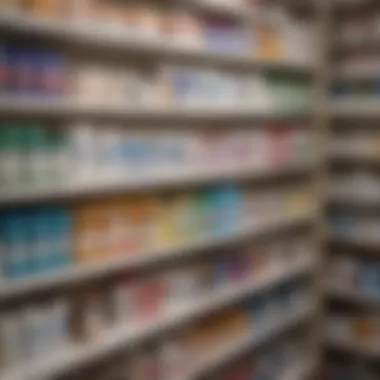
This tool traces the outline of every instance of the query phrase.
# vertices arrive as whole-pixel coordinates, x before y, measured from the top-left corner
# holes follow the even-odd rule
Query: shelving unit
[[[0,16],[0,30],[6,31],[25,36],[34,36],[48,38],[61,43],[67,43],[76,46],[95,47],[96,49],[117,50],[121,52],[164,59],[168,58],[185,59],[192,62],[211,63],[216,66],[234,67],[240,69],[267,71],[284,71],[308,76],[313,74],[313,68],[311,63],[296,62],[288,61],[280,62],[237,54],[213,52],[202,48],[190,47],[170,42],[164,39],[145,38],[134,35],[129,36],[117,30],[107,30],[91,25],[63,22],[44,20],[34,20],[24,16],[4,14]]]
[[[107,263],[79,265],[61,272],[43,276],[40,275],[34,279],[20,280],[9,281],[3,285],[0,291],[0,301],[6,299],[36,292],[61,286],[80,282],[123,271],[135,270],[144,267],[156,265],[161,262],[200,256],[205,251],[238,244],[246,240],[259,239],[276,232],[287,230],[313,222],[313,215],[310,214],[296,218],[279,221],[263,227],[258,228],[257,226],[245,227],[233,234],[221,237],[212,237],[181,246],[166,248],[149,252],[140,252],[135,257],[116,260],[111,260]]]
[[[203,300],[198,301],[194,304],[183,305],[160,320],[147,324],[138,323],[123,329],[115,329],[97,341],[87,344],[70,347],[49,360],[43,360],[30,367],[20,368],[5,375],[6,379],[24,379],[49,376],[55,376],[70,369],[77,368],[101,358],[111,352],[127,347],[131,348],[135,345],[170,328],[182,325],[201,316],[223,308],[239,300],[261,292],[282,282],[308,272],[312,267],[311,263],[306,261],[290,268],[280,268],[261,279],[256,279],[245,284],[220,290],[213,295],[205,295]],[[206,358],[205,362],[196,364],[184,378],[197,379],[200,373],[207,371],[209,367],[215,367],[220,363],[230,358],[231,353],[237,356],[262,343],[310,317],[312,308],[302,304],[299,310],[293,311],[284,321],[280,320],[276,323],[272,323],[259,333],[255,332],[252,336],[244,336],[227,348],[223,347],[221,352]]]
[[[93,338],[67,342],[48,357],[37,357],[23,363],[16,363],[0,368],[0,380],[54,380],[89,368],[123,352],[133,353],[146,343],[160,341],[164,337],[193,325],[201,319],[226,311],[235,311],[234,306],[252,299],[268,297],[292,281],[307,280],[309,292],[302,289],[302,297],[277,313],[272,311],[272,317],[227,340],[211,352],[205,353],[191,363],[176,380],[196,380],[204,378],[250,354],[306,325],[312,327],[313,332],[307,340],[307,351],[276,380],[308,380],[319,368],[319,343],[315,333],[318,322],[320,294],[314,289],[321,242],[318,233],[322,221],[319,214],[320,192],[301,211],[283,210],[268,220],[243,220],[231,230],[190,239],[182,242],[159,247],[136,249],[118,257],[71,263],[60,270],[12,279],[0,275],[0,312],[36,302],[41,298],[74,297],[97,282],[127,276],[156,276],[160,268],[186,267],[189,260],[202,259],[207,255],[223,256],[226,249],[241,249],[242,245],[249,245],[250,249],[293,237],[293,232],[300,230],[310,232],[317,240],[315,251],[309,244],[302,257],[288,259],[275,264],[271,263],[260,275],[256,273],[242,280],[208,288],[202,294],[182,300],[175,307],[166,305],[150,320],[139,318],[110,327]],[[279,74],[300,78],[313,85],[319,69],[313,60],[274,59],[248,54],[214,52],[206,47],[190,47],[159,37],[142,37],[118,28],[105,27],[92,23],[44,19],[25,14],[5,13],[0,10],[0,32],[7,38],[25,41],[42,41],[63,50],[71,59],[79,49],[85,56],[87,48],[102,57],[115,53],[124,65],[131,59],[140,59],[151,64],[173,62],[191,66],[233,71],[235,75],[248,73],[254,75]],[[162,131],[162,126],[175,124],[176,130],[198,129],[219,130],[234,130],[244,123],[246,129],[265,129],[267,124],[277,124],[267,128],[288,129],[288,123],[293,123],[294,129],[300,129],[299,125],[308,124],[311,135],[318,110],[312,101],[308,107],[266,107],[250,104],[239,106],[222,104],[216,105],[166,106],[152,105],[144,107],[122,103],[108,104],[93,104],[79,101],[69,93],[61,96],[51,97],[0,95],[0,116],[6,121],[15,119],[50,122],[55,126],[78,119],[96,123],[103,122],[98,128],[113,128],[111,123],[120,123],[122,131],[127,131],[136,124],[142,130],[147,123],[147,130]],[[82,184],[73,178],[47,186],[22,186],[0,191],[0,210],[6,215],[13,210],[64,205],[73,209],[74,205],[108,197],[135,197],[164,192],[189,192],[217,185],[239,185],[239,192],[245,191],[248,183],[255,191],[276,193],[277,198],[288,189],[285,184],[296,178],[306,188],[318,186],[320,168],[316,162],[310,163],[304,159],[291,164],[274,165],[263,168],[254,163],[229,167],[207,168],[152,174],[106,181],[98,178]],[[273,14],[256,9],[223,5],[213,1],[197,0],[179,3],[194,9],[235,17],[242,25],[260,23],[274,26],[277,21]],[[219,210],[222,219],[227,217]],[[307,7],[317,6],[311,3]]]
[[[351,4],[344,2],[334,9],[331,35],[338,36],[332,43],[330,49],[330,60],[334,59],[329,76],[333,91],[331,98],[326,105],[329,113],[329,152],[328,157],[330,180],[330,187],[327,191],[328,214],[330,219],[329,254],[326,262],[329,269],[325,275],[326,314],[325,319],[325,342],[327,357],[337,368],[336,372],[348,373],[356,368],[365,369],[368,377],[378,376],[377,359],[380,352],[377,333],[373,331],[369,335],[361,334],[360,325],[371,331],[374,321],[378,318],[379,302],[376,285],[370,287],[371,279],[375,278],[377,271],[379,241],[377,231],[379,200],[376,182],[379,166],[379,156],[376,150],[376,137],[378,133],[379,104],[374,86],[379,78],[376,67],[371,65],[377,58],[379,38],[371,27],[373,19],[370,15],[379,14],[378,3],[370,1],[358,1]],[[363,17],[365,28],[355,34],[353,28],[349,29],[349,20],[346,16],[351,14]],[[355,61],[361,53],[367,66],[355,65]],[[372,57],[366,56],[371,51]]]
[[[234,181],[238,182],[255,181],[259,182],[289,177],[309,174],[312,169],[309,165],[305,166],[297,166],[286,168],[263,170],[259,170],[255,167],[241,168],[231,170],[210,170],[198,173],[176,173],[165,176],[161,175],[156,178],[152,176],[148,178],[130,180],[125,182],[121,181],[112,182],[107,184],[102,183],[86,184],[64,184],[60,185],[55,188],[45,188],[20,191],[20,192],[15,191],[11,194],[0,192],[0,205],[24,205],[30,203],[42,201],[55,201],[71,199],[75,199],[92,196],[133,193],[157,189],[174,189],[189,186],[203,185],[213,183],[220,183]]]
[[[268,110],[253,110],[246,107],[241,109],[234,107],[228,110],[228,107],[211,109],[194,107],[189,107],[177,108],[173,110],[141,108],[143,109],[129,109],[122,105],[118,106],[94,106],[76,103],[63,100],[51,102],[47,100],[35,101],[25,101],[17,102],[13,99],[0,99],[0,112],[5,115],[10,116],[19,116],[52,117],[70,118],[74,116],[79,117],[92,117],[116,119],[126,121],[175,121],[179,120],[188,121],[219,121],[224,123],[228,121],[256,121],[265,120],[269,121],[284,120],[308,120],[311,116],[309,112],[301,111],[292,112]]]

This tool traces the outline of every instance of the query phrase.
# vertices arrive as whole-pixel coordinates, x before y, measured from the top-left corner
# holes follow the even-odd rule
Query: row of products
[[[330,229],[335,237],[348,238],[360,242],[364,242],[370,244],[376,244],[380,242],[380,222],[379,217],[370,215],[369,216],[359,215],[349,211],[337,210],[330,216]]]
[[[339,154],[344,154],[366,156],[375,156],[380,155],[380,135],[377,131],[373,130],[372,131],[366,130],[364,126],[357,125],[357,131],[352,131],[338,134],[334,137],[331,143],[330,149],[332,153]]]
[[[143,132],[119,126],[76,124],[59,129],[37,124],[7,123],[0,126],[0,188],[11,189],[19,189],[23,187],[48,188],[81,183],[132,182],[143,179],[157,179],[174,176],[182,178],[192,173],[209,173],[232,169],[241,170],[245,168],[261,170],[266,170],[295,165],[312,163],[313,155],[312,133],[307,129],[278,126],[279,127],[253,129],[249,127],[237,129],[178,129],[154,131],[150,130]]]
[[[79,322],[76,327],[76,339],[87,341],[95,339],[108,331],[111,326],[119,327],[128,325],[131,330],[138,329],[143,324],[155,323],[167,315],[180,310],[190,310],[203,302],[208,294],[212,299],[214,294],[220,294],[223,289],[239,289],[241,285],[264,277],[278,268],[279,264],[274,258],[266,263],[261,263],[260,259],[266,254],[264,251],[260,257],[258,253],[254,252],[249,255],[244,253],[235,258],[230,257],[210,260],[189,265],[185,268],[174,268],[163,270],[149,277],[123,280],[106,285],[94,286],[78,295],[77,310]],[[264,296],[256,300],[253,306],[252,318],[262,319],[264,313],[266,319],[273,319],[287,310],[292,311],[306,300],[306,290],[298,280],[283,285],[272,292],[270,296]],[[282,265],[290,269],[299,259],[291,257],[288,263]],[[284,256],[278,259],[284,261]]]
[[[372,365],[368,364],[369,363],[364,364],[362,360],[358,360],[358,363],[351,364],[347,363],[344,364],[340,363],[335,363],[329,364],[327,368],[324,372],[324,376],[323,379],[328,380],[377,380],[380,376],[378,368],[372,368]]]
[[[106,362],[86,370],[75,376],[70,375],[70,379],[77,380],[166,380],[175,380],[184,375],[182,365],[187,365],[188,359],[182,357],[182,349],[178,350],[176,344],[171,341],[145,346],[127,355],[119,355]],[[305,339],[298,335],[292,334],[269,346],[229,366],[220,373],[209,378],[213,380],[246,380],[253,379],[277,380],[283,377],[287,370],[296,364],[300,357],[305,355],[306,344]],[[66,376],[58,380],[67,380]]]
[[[380,66],[380,57],[378,53],[374,52],[369,53],[367,52],[359,52],[361,53],[351,54],[341,59],[336,65],[336,71],[347,74],[352,74],[369,73],[373,74],[373,78],[376,78],[377,73]]]
[[[379,95],[379,82],[375,79],[367,83],[352,83],[348,84],[344,83],[339,83],[332,86],[332,93],[335,98],[343,99],[348,99],[353,98],[359,100],[375,100]]]
[[[329,261],[326,282],[332,289],[344,291],[351,291],[376,297],[380,294],[380,267],[377,260],[366,260],[339,250],[333,254]],[[360,83],[340,83],[333,88],[335,95],[359,100],[366,99],[375,99],[378,95],[378,83],[375,75],[380,63],[378,54],[366,51],[361,51],[344,55],[336,65],[336,72],[350,75],[370,73],[374,74],[373,80]],[[330,310],[326,320],[327,334],[344,344],[346,338],[355,343],[360,344],[370,340],[377,341],[378,329],[377,317],[358,313],[350,308],[343,308],[338,311]],[[334,136],[333,140],[329,149],[333,156],[346,158],[376,158],[380,152],[380,140],[377,132],[366,124],[348,123],[348,129]],[[349,166],[332,174],[329,180],[330,191],[338,199],[342,197],[378,197],[380,186],[380,177],[375,169],[369,168],[362,169]],[[372,216],[365,216],[340,208],[332,211],[331,220],[331,230],[333,234],[362,241],[377,241],[380,230],[380,223]],[[376,10],[372,6],[369,14],[360,11],[360,4],[364,5],[370,2],[360,0],[352,1],[345,1],[359,6],[353,11],[341,16],[338,34],[343,41],[350,42],[358,42],[369,37],[376,38],[380,30],[379,18]],[[379,372],[372,369],[368,363],[364,364],[362,358],[349,357],[349,359],[328,365],[323,374],[323,380],[375,380],[379,378]]]
[[[282,109],[290,111],[305,110],[310,106],[311,92],[310,82],[306,79],[281,74],[243,73],[236,73],[220,69],[199,67],[183,65],[161,65],[155,68],[133,67],[114,67],[96,64],[83,63],[72,67],[68,80],[69,86],[68,90],[78,102],[94,105],[116,105],[120,104],[138,107],[160,107],[164,108],[187,107],[207,108],[214,107],[223,107],[256,110],[265,110]]]
[[[331,260],[329,264],[329,282],[335,287],[347,290],[356,291],[374,297],[378,297],[380,294],[380,261],[367,261],[355,258],[352,256],[341,254],[336,254]]]
[[[65,72],[65,67],[62,55],[53,50],[41,47],[36,47],[17,45],[8,45],[0,44],[0,70],[2,74],[0,77],[0,95],[7,94],[13,95],[54,97],[63,94],[66,83]]]
[[[72,100],[85,104],[101,106],[110,105],[126,105],[131,107],[174,108],[180,106],[244,108],[250,107],[255,110],[270,109],[303,110],[309,108],[311,96],[311,87],[308,80],[280,75],[264,75],[255,73],[237,74],[228,71],[187,66],[161,65],[155,68],[115,66],[86,62],[69,65],[62,54],[45,49],[14,45],[0,46],[0,68],[5,74],[0,77],[0,93],[22,96],[56,96],[66,94]]]
[[[17,278],[49,272],[79,263],[86,263],[109,260],[126,256],[147,254],[151,250],[161,251],[166,248],[180,246],[206,238],[225,236],[239,231],[245,226],[258,227],[281,220],[307,215],[310,211],[311,195],[305,188],[291,188],[257,193],[249,188],[241,188],[233,186],[225,186],[191,192],[140,197],[123,197],[83,203],[70,210],[58,208],[41,207],[27,208],[5,212],[2,216],[0,235],[4,249],[1,259],[2,265],[2,272],[6,278]]]
[[[306,356],[307,348],[305,338],[293,333],[293,334],[279,339],[274,343],[270,344],[266,347],[253,355],[252,354],[240,361],[231,365],[215,375],[209,378],[213,380],[264,380],[273,380],[288,379],[287,375],[296,367],[300,366],[303,360],[307,360]]]
[[[132,332],[137,327],[149,322],[145,318],[148,313],[151,317],[149,323],[154,323],[169,310],[158,310],[162,291],[150,282],[130,287],[129,301],[124,293],[114,295],[115,288],[103,288],[103,294],[94,289],[75,295],[73,299],[66,298],[33,305],[25,305],[3,312],[0,317],[0,331],[2,362],[4,368],[14,368],[21,364],[43,360],[53,352],[58,353],[78,343],[92,341],[102,337],[101,332],[112,334],[127,324]],[[193,366],[213,354],[215,347],[226,347],[234,342],[244,340],[248,334],[256,334],[261,330],[282,323],[284,319],[289,318],[305,308],[309,292],[305,282],[297,280],[277,288],[257,298],[250,299],[234,310],[208,317],[185,328],[170,340],[167,348],[157,346],[145,353],[153,365],[159,358],[156,353],[165,352],[166,359],[171,361],[165,367],[170,373],[163,377],[144,377],[144,372],[135,377],[139,380],[148,379],[177,379]],[[183,306],[188,307],[187,294],[182,294],[172,282],[170,291],[177,293]],[[116,319],[121,308],[123,312],[122,326]],[[125,318],[125,310],[133,319]],[[189,286],[185,285],[184,291],[188,291]],[[132,365],[136,365],[138,361],[133,361]],[[106,299],[101,300],[102,294]]]
[[[341,22],[339,29],[339,33],[342,39],[350,41],[354,41],[361,40],[364,38],[372,37],[375,38],[380,35],[380,15],[378,11],[372,8],[371,12],[353,12],[347,15]]]
[[[251,25],[217,17],[208,16],[204,17],[191,11],[184,6],[160,8],[152,2],[148,4],[141,1],[129,2],[94,0],[69,1],[61,2],[56,0],[32,1],[15,1],[5,0],[2,4],[0,9],[19,11],[38,18],[59,19],[65,22],[72,21],[81,23],[81,27],[86,26],[91,30],[100,25],[106,29],[108,33],[123,34],[127,37],[134,37],[171,43],[180,47],[190,48],[194,47],[209,50],[278,59],[289,59],[302,61],[310,60],[313,53],[312,46],[313,30],[310,25],[296,19],[282,7],[276,7],[276,26],[258,24]]]
[[[332,196],[340,197],[341,196],[354,197],[361,198],[365,200],[371,199],[374,200],[379,199],[380,179],[380,173],[376,170],[354,170],[347,172],[337,173],[330,178],[329,185]]]
[[[37,274],[55,271],[68,266],[71,261],[71,256],[72,244],[71,240],[72,230],[72,217],[69,211],[58,207],[42,207],[38,209],[26,209],[15,211],[3,212],[1,216],[0,225],[0,239],[2,249],[0,253],[0,281],[5,278],[18,278],[27,276],[33,274]]]
[[[326,321],[327,334],[333,339],[347,339],[358,344],[378,345],[380,337],[379,324],[379,314],[364,312],[355,314],[347,315],[347,313],[341,312],[333,312],[328,317]]]

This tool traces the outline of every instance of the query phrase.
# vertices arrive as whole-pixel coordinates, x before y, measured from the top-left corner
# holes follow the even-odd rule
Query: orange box
[[[65,18],[72,13],[72,10],[76,1],[78,6],[81,0],[43,0],[18,0],[19,5],[18,7],[24,11],[36,17],[41,18]]]
[[[360,317],[355,319],[352,323],[352,327],[353,333],[355,337],[360,339],[361,340],[370,340],[375,339],[377,338],[376,334],[375,321],[371,316],[366,317],[365,315],[364,317]]]
[[[282,57],[280,36],[278,31],[271,27],[265,26],[260,26],[255,33],[257,38],[258,46],[258,53],[259,57],[271,59],[278,59]]]
[[[75,212],[75,256],[77,261],[82,262],[95,261],[100,259],[106,257],[108,248],[106,242],[107,225],[106,208],[105,206],[99,203],[91,203],[77,208]]]
[[[132,226],[132,220],[130,211],[128,208],[129,202],[124,198],[110,200],[107,204],[106,219],[107,219],[106,226],[106,237],[109,250],[108,253],[110,257],[125,255],[129,253],[134,249],[136,249],[134,244],[135,236]]]

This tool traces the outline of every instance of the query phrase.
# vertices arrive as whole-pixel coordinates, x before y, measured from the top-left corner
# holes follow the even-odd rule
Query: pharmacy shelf
[[[331,106],[329,111],[332,117],[345,118],[345,119],[352,118],[380,118],[380,100],[375,100],[359,98],[352,97],[348,100],[334,100],[330,102]]]
[[[194,242],[179,246],[157,249],[145,252],[138,253],[115,260],[74,266],[58,273],[53,273],[23,280],[4,280],[0,285],[0,301],[21,296],[26,294],[40,292],[49,289],[60,287],[67,286],[124,271],[135,270],[159,264],[167,261],[196,256],[206,251],[240,243],[252,239],[257,239],[274,233],[310,223],[314,221],[314,214],[310,213],[294,217],[281,219],[262,226],[246,226],[236,231],[225,236],[211,237],[204,238]]]
[[[344,163],[356,163],[366,165],[380,165],[380,154],[361,152],[363,153],[357,152],[349,152],[347,149],[347,152],[333,153],[329,155],[328,160],[332,161]],[[376,125],[373,127],[378,128],[378,126]]]
[[[346,235],[334,235],[330,236],[330,241],[336,244],[353,247],[354,248],[362,249],[370,251],[377,251],[380,247],[380,236],[376,236],[376,238],[372,239],[368,239],[368,237],[363,237],[345,234]]]
[[[16,14],[4,14],[0,15],[0,32],[11,34],[49,38],[58,42],[78,46],[84,46],[98,49],[110,49],[121,52],[126,52],[144,56],[156,56],[164,58],[178,58],[190,61],[197,61],[226,66],[258,70],[283,71],[305,75],[312,75],[315,67],[310,63],[291,60],[268,59],[256,58],[239,54],[216,52],[200,47],[188,47],[189,44],[169,42],[161,38],[143,37],[138,34],[129,34],[116,27],[112,27],[105,25],[97,25],[93,23],[81,23],[56,20],[38,19]]]
[[[175,173],[171,173],[157,177],[150,175],[144,178],[137,173],[126,181],[119,181],[106,180],[84,184],[76,183],[70,184],[68,180],[57,187],[16,189],[7,191],[0,191],[0,208],[5,207],[32,203],[58,201],[88,197],[107,195],[138,193],[161,189],[173,189],[199,185],[218,183],[232,181],[254,181],[259,182],[296,176],[310,174],[313,169],[313,165],[308,165],[304,164],[272,168],[260,169],[252,165],[244,167],[236,167],[228,169],[194,171],[190,172],[185,170]]]
[[[363,306],[380,307],[380,294],[378,297],[352,289],[348,286],[342,287],[344,286],[334,286],[330,285],[326,290],[326,294],[329,298],[334,299],[341,300],[347,302],[358,304]]]
[[[231,17],[242,20],[244,22],[255,23],[274,26],[280,29],[282,24],[279,21],[278,13],[272,12],[264,6],[255,5],[253,4],[249,5],[239,4],[229,1],[201,0],[191,0],[187,3],[197,9],[208,12]],[[286,6],[290,6],[295,5],[296,1],[291,1],[282,1],[281,5]]]
[[[317,368],[315,361],[313,359],[305,357],[298,359],[296,363],[285,372],[283,376],[281,376],[279,380],[306,380],[311,378],[315,372]]]
[[[211,294],[206,294],[196,301],[188,302],[182,306],[178,305],[161,318],[148,323],[137,322],[136,324],[130,323],[124,327],[113,328],[110,332],[102,334],[97,340],[87,343],[71,345],[66,349],[40,361],[21,366],[0,375],[0,380],[34,380],[42,378],[51,378],[82,367],[94,362],[118,350],[131,348],[145,340],[151,338],[169,329],[181,326],[198,318],[219,310],[247,297],[260,293],[293,278],[307,273],[312,270],[313,264],[312,260],[304,258],[298,262],[280,267],[274,268],[267,274],[257,278],[251,279],[241,284],[221,288]],[[258,345],[290,327],[297,324],[312,314],[312,306],[306,306],[287,316],[282,316],[281,320],[266,329],[264,333],[252,337]],[[198,374],[198,362],[196,368],[191,374]]]
[[[220,15],[231,16],[247,21],[254,17],[255,13],[254,10],[254,6],[244,5],[242,1],[240,5],[236,1],[236,3],[228,1],[202,0],[190,0],[185,3],[192,6],[195,8],[209,12],[220,14]]]
[[[361,357],[365,358],[378,360],[380,357],[380,342],[369,342],[367,343],[361,342],[356,339],[349,337],[337,337],[329,336],[325,338],[325,345],[330,348],[344,352]]]
[[[372,50],[377,50],[380,45],[380,37],[375,35],[370,37],[366,36],[360,37],[354,39],[338,38],[335,44],[335,50],[342,52],[356,52]]]
[[[356,82],[369,81],[376,80],[380,79],[380,74],[378,70],[360,70],[348,72],[345,72],[341,70],[337,70],[333,73],[332,78],[334,81],[347,82]]]
[[[347,10],[356,10],[361,7],[370,5],[374,3],[374,0],[334,0],[336,1],[331,1],[331,6],[336,10],[346,11]]]
[[[256,330],[225,346],[224,345],[216,347],[211,355],[202,357],[190,371],[190,375],[185,376],[183,380],[194,380],[200,378],[206,374],[211,373],[218,368],[227,363],[231,363],[242,356],[251,352],[251,351],[269,341],[274,339],[286,331],[292,328],[299,323],[303,322],[310,314],[311,306],[303,306],[294,309],[289,315],[277,315],[274,322],[272,321],[267,322],[267,326]],[[310,361],[295,369],[291,377],[290,371],[284,376],[284,380],[297,379],[304,380],[301,375],[311,372]]]
[[[330,194],[328,201],[332,204],[337,204],[355,207],[367,208],[380,207],[380,194],[375,194],[371,196],[369,195],[359,195],[353,191],[348,191],[344,193],[343,192],[339,193],[338,192]]]
[[[69,118],[76,117],[114,118],[131,121],[166,121],[174,120],[193,121],[204,120],[229,122],[239,120],[264,119],[275,120],[287,118],[291,119],[304,118],[310,118],[312,115],[310,110],[293,110],[281,109],[283,110],[256,109],[253,107],[235,107],[221,106],[217,107],[204,105],[198,107],[194,106],[180,107],[173,109],[162,107],[129,107],[123,103],[112,105],[94,105],[83,103],[63,97],[61,98],[24,98],[0,97],[0,113],[4,115],[18,117],[40,116],[41,117],[65,117]]]

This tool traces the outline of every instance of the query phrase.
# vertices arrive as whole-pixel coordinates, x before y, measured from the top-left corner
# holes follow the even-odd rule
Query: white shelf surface
[[[30,187],[26,189],[18,190],[0,191],[0,207],[5,206],[29,203],[64,200],[87,196],[108,195],[123,193],[135,193],[149,190],[167,188],[174,188],[202,184],[207,184],[217,182],[250,180],[256,180],[258,181],[310,173],[313,169],[313,165],[302,164],[304,165],[291,165],[275,168],[258,168],[252,165],[244,167],[236,167],[229,169],[212,169],[200,171],[185,171],[165,174],[160,176],[147,175],[146,178],[139,178],[137,172],[134,177],[124,181],[120,180],[116,181],[108,180],[79,184],[81,183],[69,183],[69,181],[59,184],[55,187],[43,187],[37,188]]]
[[[211,294],[205,294],[202,298],[173,309],[164,316],[149,323],[143,323],[129,324],[124,327],[119,327],[101,335],[97,340],[87,343],[71,345],[60,352],[56,352],[50,357],[46,357],[42,360],[24,365],[0,374],[0,380],[32,380],[60,375],[69,370],[73,370],[94,362],[111,353],[126,348],[130,348],[144,340],[153,337],[169,328],[178,327],[195,319],[225,307],[249,296],[260,293],[287,280],[309,272],[313,267],[313,260],[304,258],[297,263],[293,263],[287,267],[275,268],[264,276],[247,281],[241,284],[222,288]],[[281,320],[265,329],[260,329],[257,334],[241,341],[234,347],[233,351],[244,351],[246,348],[261,344],[294,325],[299,323],[312,314],[312,306],[305,305],[301,308],[296,308],[290,315],[281,315]],[[227,358],[219,356],[206,360],[204,364],[196,363],[195,368],[190,371],[190,376],[195,375]]]
[[[90,104],[77,101],[64,96],[55,98],[37,97],[18,97],[0,96],[0,112],[7,115],[26,116],[63,117],[84,116],[114,118],[129,120],[159,121],[178,120],[190,121],[205,120],[213,120],[217,119],[229,121],[239,119],[262,119],[303,118],[310,117],[312,113],[311,109],[307,110],[263,109],[250,106],[243,107],[223,105],[217,106],[207,105],[201,106],[184,106],[175,108],[147,106],[143,107],[133,106],[124,103],[114,104]]]
[[[5,280],[0,285],[0,300],[49,289],[53,287],[62,286],[82,282],[106,275],[123,271],[133,270],[160,263],[165,261],[191,257],[200,254],[204,251],[242,242],[249,239],[257,238],[285,229],[312,222],[314,219],[314,213],[311,213],[291,218],[284,218],[262,226],[246,226],[228,235],[219,237],[207,237],[195,242],[168,248],[163,248],[134,254],[130,254],[123,258],[116,260],[100,262],[92,264],[74,265],[60,272],[38,276],[23,280]]]
[[[270,60],[246,56],[239,54],[214,52],[200,46],[186,47],[189,44],[169,42],[163,38],[143,37],[137,33],[130,34],[123,28],[100,24],[70,21],[38,19],[18,14],[2,13],[0,17],[0,30],[10,33],[52,38],[61,42],[73,44],[77,46],[90,46],[99,49],[111,49],[123,52],[132,52],[136,54],[168,58],[172,57],[185,58],[189,60],[208,62],[215,64],[264,70],[289,71],[302,74],[312,74],[314,70],[312,63],[290,60]]]

